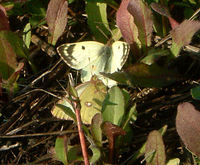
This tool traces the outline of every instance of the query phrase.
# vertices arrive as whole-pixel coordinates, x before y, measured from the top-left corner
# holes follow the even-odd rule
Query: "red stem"
[[[78,129],[80,141],[82,151],[84,162],[85,165],[89,165],[89,161],[88,157],[87,148],[86,146],[84,133],[82,129],[82,126],[80,114],[80,110],[79,105],[78,107],[76,103],[74,103],[75,106],[73,107],[76,107],[75,110],[77,122]]]

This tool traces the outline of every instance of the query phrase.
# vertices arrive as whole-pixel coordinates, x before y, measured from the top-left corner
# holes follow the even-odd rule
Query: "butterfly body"
[[[93,75],[95,75],[104,82],[104,84],[108,86],[109,87],[113,87],[111,86],[116,85],[116,82],[110,79],[106,78],[102,75],[99,73],[103,72],[108,73],[113,73],[121,69],[128,57],[129,51],[129,45],[126,43],[121,41],[117,41],[113,43],[111,47],[105,45],[101,43],[94,41],[83,41],[85,42],[72,43],[68,44],[64,44],[58,47],[57,50],[62,59],[67,63],[67,65],[74,69],[79,70],[81,70],[81,78],[82,82],[85,82],[90,80]]]

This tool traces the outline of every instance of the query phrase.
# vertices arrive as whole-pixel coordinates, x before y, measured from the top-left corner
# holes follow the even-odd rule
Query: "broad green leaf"
[[[96,145],[100,147],[102,146],[102,132],[101,127],[102,121],[103,123],[102,117],[100,113],[98,113],[93,117],[91,127],[91,133]]]
[[[166,49],[167,50],[157,49],[151,49],[150,51],[149,49],[147,56],[146,56],[140,61],[144,63],[144,64],[151,65],[158,61],[161,57],[170,55],[170,51]]]
[[[200,157],[200,117],[200,112],[196,110],[194,106],[190,103],[189,102],[179,103],[177,110],[176,123],[176,129],[183,142],[187,148],[188,149],[197,156]]]
[[[125,109],[127,107],[130,100],[130,95],[128,91],[124,89],[122,89],[122,92],[124,97],[125,105]]]
[[[25,49],[23,45],[23,41],[14,33],[10,31],[0,31],[0,40],[1,44],[0,45],[2,45],[1,52],[2,50],[2,48],[6,50],[6,52],[10,51],[11,48],[12,50],[17,56],[28,59],[27,49]],[[9,44],[10,46],[6,45]]]
[[[91,31],[93,34],[96,40],[103,43],[106,43],[108,39],[106,38],[109,37],[110,33],[108,29],[109,29],[109,26],[107,18],[107,13],[106,8],[107,10],[107,4],[102,2],[103,1],[94,2],[96,1],[87,0],[86,3],[86,12],[88,16],[88,18],[87,22]]]
[[[90,159],[90,164],[94,164],[95,163],[100,159],[101,155],[100,149],[94,146],[90,146],[90,148],[92,151],[92,157]]]
[[[130,121],[131,120],[136,121],[137,117],[136,104],[133,104],[133,105],[129,111],[125,119],[123,120],[125,120],[123,124],[122,128],[125,129]]]
[[[118,83],[126,85],[133,87],[137,86],[142,87],[163,87],[173,83],[174,82],[178,80],[180,80],[180,76],[174,70],[170,70],[167,68],[161,67],[156,64],[150,65],[145,64],[141,63],[137,63],[132,66],[126,69],[125,72],[116,72],[111,74],[105,73],[103,75],[118,82]]]
[[[66,136],[59,136],[61,137],[57,137],[55,144],[55,150],[57,159],[61,161],[64,165],[68,165],[69,164],[67,160],[67,145],[66,147],[67,141]]]
[[[127,74],[124,72],[115,72],[111,74],[109,73],[101,73],[102,75],[116,81],[120,84],[131,86],[132,86],[130,79],[129,79]]]
[[[176,57],[179,55],[180,51],[183,46],[189,45],[193,36],[200,28],[200,22],[198,21],[185,20],[178,26],[170,32],[172,39],[172,44],[171,51],[175,58]]]
[[[31,24],[29,23],[27,23],[24,29],[23,34],[23,40],[27,48],[29,48],[31,40]]]
[[[75,146],[72,146],[68,145],[68,149],[67,158],[69,162],[69,164],[73,164],[73,162],[81,161],[82,163],[83,159],[81,152],[81,147],[79,145]]]
[[[116,17],[116,21],[117,25],[119,28],[125,41],[130,44],[134,57],[139,57],[139,48],[141,48],[141,43],[138,38],[138,29],[134,22],[134,19],[132,15],[128,12],[127,7],[130,0],[122,0],[122,1],[118,10],[117,9]]]
[[[49,40],[52,45],[55,45],[58,39],[63,33],[67,24],[67,13],[68,5],[66,0],[51,0],[48,5],[47,14],[46,13],[46,18],[50,33],[51,33],[51,38],[50,36]]]
[[[165,151],[165,147],[162,139],[162,135],[157,131],[155,130],[149,133],[148,137],[145,149],[145,154],[147,165],[165,165],[166,159]],[[155,153],[152,153],[152,155],[148,155],[152,152],[154,152],[155,150]]]
[[[138,63],[139,64],[134,64],[134,65],[126,69],[126,72],[131,79],[130,80],[133,86],[152,87],[161,87],[166,86],[178,80],[179,77],[177,73],[176,75],[176,72],[172,70],[172,71],[167,68],[161,67],[155,64],[151,65],[142,64]]]
[[[13,37],[13,39],[16,39],[15,36],[16,38],[15,34],[9,31],[0,31],[0,78],[1,76],[4,80],[8,80],[9,78],[14,72],[17,67],[16,53],[15,50],[13,50],[12,46],[14,46],[12,42],[11,44],[8,39],[8,38]]]
[[[199,100],[200,100],[200,86],[198,86],[191,89],[191,94],[194,99]]]
[[[124,96],[121,90],[116,86],[115,86],[111,88],[108,93],[105,100],[104,101],[102,110],[103,112],[103,119],[104,121],[108,121],[116,125],[120,126],[121,122],[125,112],[125,105]]]
[[[142,48],[146,49],[147,47],[151,45],[151,38],[153,30],[153,22],[152,13],[150,9],[143,1],[139,0],[130,0],[130,1],[127,8],[130,13],[133,17],[134,18],[134,22],[136,25],[138,29],[138,33],[139,35],[138,37],[142,45]]]

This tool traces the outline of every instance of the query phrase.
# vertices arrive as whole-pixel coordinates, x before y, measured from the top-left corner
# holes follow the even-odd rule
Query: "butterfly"
[[[98,80],[94,75],[91,80],[82,84],[81,84],[75,88],[78,94],[80,101],[81,107],[80,111],[82,122],[85,124],[91,124],[92,119],[96,113],[101,113],[102,105],[107,93],[107,89],[106,87],[101,80]],[[64,98],[58,101],[57,104],[60,104],[69,108],[70,110],[71,108],[71,112],[64,110],[58,106],[56,105],[52,108],[51,112],[54,117],[61,119],[70,120],[75,119],[75,117],[71,117],[75,115],[75,111],[72,106],[70,100],[66,97],[64,97]]]
[[[65,62],[69,66],[72,68],[77,70],[81,70],[81,81],[84,82],[90,81],[91,77],[95,74],[106,86],[111,87],[117,84],[115,81],[105,77],[101,74],[101,72],[106,73],[113,73],[117,71],[122,70],[121,69],[125,63],[128,57],[130,47],[126,42],[118,41],[114,42],[111,47],[95,41],[85,41],[81,42],[64,44],[58,47],[57,51],[60,56]]]

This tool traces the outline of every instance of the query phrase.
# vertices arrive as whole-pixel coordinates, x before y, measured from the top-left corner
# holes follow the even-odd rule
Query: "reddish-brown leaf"
[[[172,39],[172,46],[171,50],[173,54],[175,57],[178,56],[180,51],[182,47],[188,45],[190,43],[193,36],[200,28],[200,22],[198,21],[186,20],[184,21],[174,29],[170,32]]]
[[[133,26],[130,25],[133,24],[134,24],[133,19],[133,18],[129,12],[128,13],[127,7],[130,0],[122,0],[122,1],[118,10],[116,14],[116,19],[117,25],[119,28],[122,34],[122,35],[126,42],[130,44],[134,42],[134,34],[133,36],[134,31]],[[137,26],[136,29],[134,30],[137,30]]]
[[[177,43],[176,44],[183,46],[188,45],[191,41],[192,37],[200,28],[200,21],[184,20],[186,21],[184,21],[176,28],[170,32],[172,37],[173,41]]]
[[[55,44],[60,36],[62,35],[65,29],[67,22],[67,9],[68,5],[66,0],[51,0],[48,5],[48,7],[46,17],[47,22],[49,29],[50,32],[52,36],[50,38],[50,43],[54,45],[56,45]]]
[[[5,8],[1,5],[0,6],[0,31],[3,30],[9,30],[9,23]]]
[[[110,122],[104,122],[102,126],[103,133],[105,134],[108,139],[109,145],[109,163],[112,163],[113,162],[114,150],[115,138],[120,135],[125,135],[126,133],[123,129],[118,126],[113,124]]]
[[[150,46],[151,44],[151,39],[153,28],[153,24],[152,13],[150,9],[143,1],[139,0],[130,0],[129,5],[128,3],[128,8],[127,8],[130,13],[134,18],[134,22],[136,25],[138,29],[139,37],[139,39],[144,47]]]
[[[139,48],[140,43],[138,39],[138,30],[136,25],[135,25],[133,16],[128,12],[127,7],[130,0],[122,0],[122,1],[118,10],[116,14],[116,19],[117,25],[119,28],[125,41],[131,45],[132,52],[134,52],[134,56],[138,56],[139,50],[138,46]]]
[[[200,112],[196,110],[194,106],[190,103],[189,102],[186,102],[179,104],[177,110],[178,110],[176,118],[176,129],[183,142],[188,149],[192,152],[199,157],[200,157]]]
[[[179,23],[171,17],[170,13],[167,7],[163,5],[156,3],[151,3],[151,5],[150,5],[152,9],[161,15],[167,17],[168,18],[172,28],[173,30],[177,25],[178,27]]]
[[[165,147],[163,142],[162,137],[160,133],[157,131],[155,130],[151,132],[150,133],[148,137],[145,149],[145,156],[147,159],[147,165],[165,165],[166,158],[165,151]]]

